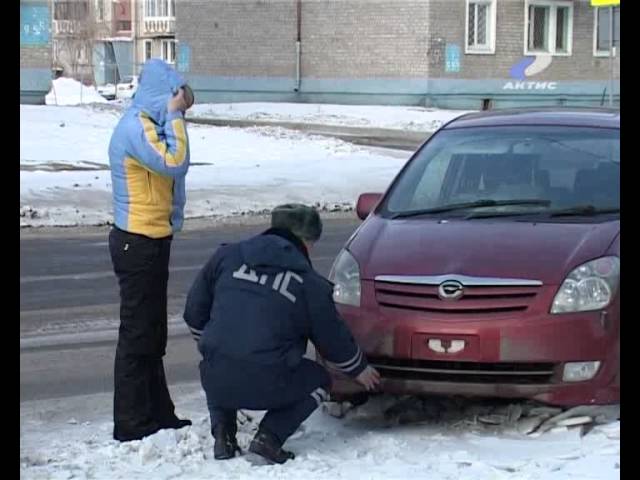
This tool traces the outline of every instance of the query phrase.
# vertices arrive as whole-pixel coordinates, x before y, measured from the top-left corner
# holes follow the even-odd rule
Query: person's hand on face
[[[180,88],[177,94],[172,97],[168,102],[168,111],[171,112],[179,111],[184,112],[186,111],[188,107],[185,98],[184,89]]]

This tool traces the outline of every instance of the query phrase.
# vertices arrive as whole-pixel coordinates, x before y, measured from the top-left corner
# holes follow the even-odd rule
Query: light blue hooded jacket
[[[109,150],[113,195],[114,222],[117,227],[128,232],[144,235],[153,238],[164,238],[182,229],[184,205],[186,201],[185,178],[189,165],[189,144],[183,112],[167,112],[168,100],[187,82],[172,68],[160,59],[150,59],[144,66],[140,75],[139,85],[132,102],[117,125],[110,141]]]

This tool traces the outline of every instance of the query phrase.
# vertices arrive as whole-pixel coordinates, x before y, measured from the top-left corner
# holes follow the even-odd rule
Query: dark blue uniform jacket
[[[199,273],[188,295],[184,317],[205,360],[214,361],[217,356],[265,366],[293,369],[300,363],[309,339],[331,367],[352,377],[357,376],[367,365],[366,359],[335,307],[332,297],[332,284],[313,270],[303,243],[288,231],[272,229],[260,235],[238,243],[220,247]]]

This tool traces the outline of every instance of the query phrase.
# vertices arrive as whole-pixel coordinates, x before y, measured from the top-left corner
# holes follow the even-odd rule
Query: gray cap
[[[274,228],[282,228],[290,231],[303,240],[314,242],[320,238],[322,231],[322,223],[319,214],[315,208],[301,204],[284,204],[274,208],[271,214],[271,226]]]

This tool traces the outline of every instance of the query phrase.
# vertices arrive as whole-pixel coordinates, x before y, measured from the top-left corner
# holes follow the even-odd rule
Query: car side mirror
[[[378,193],[364,193],[359,196],[356,207],[356,212],[359,219],[364,220],[369,214],[376,206],[382,197],[382,194]]]

